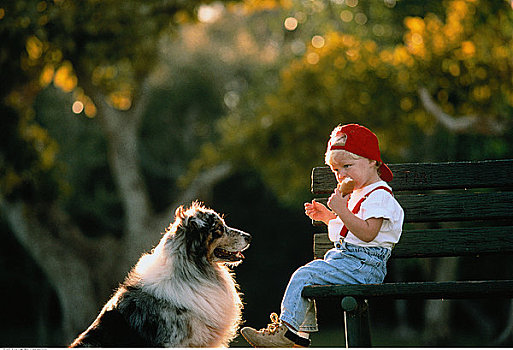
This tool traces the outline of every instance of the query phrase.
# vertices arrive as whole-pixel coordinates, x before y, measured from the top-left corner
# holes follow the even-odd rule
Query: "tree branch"
[[[440,106],[434,101],[428,90],[424,87],[420,87],[418,90],[418,94],[425,109],[439,121],[442,125],[448,129],[453,132],[465,132],[470,130],[476,123],[478,119],[477,116],[473,115],[464,116],[456,118],[444,112]]]
[[[486,117],[480,117],[476,115],[468,115],[459,117],[455,117],[445,113],[442,109],[433,99],[427,88],[421,86],[418,90],[419,97],[425,109],[438,120],[438,122],[452,132],[459,133],[468,133],[477,131],[484,134],[500,135],[504,133],[507,128],[506,123],[502,123],[490,116]]]
[[[217,166],[203,172],[196,177],[178,199],[177,199],[162,213],[156,218],[155,222],[159,229],[167,227],[172,219],[172,216],[177,207],[188,204],[195,200],[199,200],[203,197],[212,189],[214,185],[230,175],[233,167],[230,163],[222,163]]]

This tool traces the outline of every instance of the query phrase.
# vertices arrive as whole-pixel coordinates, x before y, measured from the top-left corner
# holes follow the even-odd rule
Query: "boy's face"
[[[375,161],[364,158],[361,158],[356,160],[346,155],[340,154],[333,158],[333,160],[329,165],[331,169],[334,173],[339,183],[348,176],[355,182],[355,189],[361,188],[373,183],[381,180],[378,174]]]

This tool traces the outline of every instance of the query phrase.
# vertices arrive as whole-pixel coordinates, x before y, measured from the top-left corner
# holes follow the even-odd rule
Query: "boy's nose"
[[[337,173],[337,178],[338,182],[340,182],[345,178],[347,177],[346,172],[342,170],[338,172]]]

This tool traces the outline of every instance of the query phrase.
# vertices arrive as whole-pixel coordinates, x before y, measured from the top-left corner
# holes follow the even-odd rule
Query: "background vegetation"
[[[245,263],[235,269],[246,304],[244,318],[250,326],[265,327],[269,313],[277,310],[290,273],[311,259],[311,225],[303,213],[303,202],[309,199],[309,169],[322,163],[327,135],[336,124],[358,122],[378,133],[384,158],[389,162],[451,161],[512,158],[513,66],[513,12],[511,1],[473,0],[248,0],[237,2],[154,0],[73,1],[69,0],[0,1],[0,117],[0,197],[1,271],[4,280],[0,342],[4,346],[63,346],[86,327],[138,257],[154,245],[171,220],[176,206],[198,199],[226,215],[227,222],[255,235]],[[478,301],[375,302],[372,318],[376,346],[513,345],[513,304],[508,300]],[[419,260],[400,267],[391,262],[389,279],[430,279],[483,277],[512,278],[511,257],[490,258]],[[333,303],[319,303],[321,332],[314,336],[314,346],[342,346],[341,316]],[[233,346],[248,346],[239,338]]]

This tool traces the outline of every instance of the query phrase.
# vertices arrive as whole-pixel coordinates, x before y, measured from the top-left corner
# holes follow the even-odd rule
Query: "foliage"
[[[12,132],[6,142],[13,144],[22,144],[34,161],[24,163],[25,172],[16,168],[11,155],[3,154],[2,161],[4,166],[0,178],[3,194],[14,194],[44,178],[53,183],[50,187],[62,186],[56,176],[49,174],[56,165],[58,146],[41,124],[37,122],[32,105],[37,94],[51,83],[66,93],[73,93],[73,108],[76,113],[84,113],[91,118],[96,116],[104,95],[111,106],[119,110],[129,110],[140,96],[143,82],[153,70],[157,61],[162,38],[172,34],[177,25],[193,19],[202,1],[179,1],[153,0],[144,2],[119,0],[99,1],[92,0],[84,1],[58,0],[52,1],[23,0],[3,2],[0,6],[0,36],[2,44],[0,63],[3,84],[2,101],[20,116],[9,121]],[[59,196],[56,192],[46,200]]]
[[[496,135],[506,135],[511,123],[513,85],[511,79],[513,66],[511,62],[513,43],[511,34],[513,14],[508,3],[471,0],[447,0],[423,6],[418,2],[375,1],[371,2],[346,1],[331,2],[328,10],[322,2],[297,3],[286,11],[299,21],[293,41],[302,40],[306,49],[298,58],[282,66],[277,88],[263,93],[249,93],[240,107],[219,124],[223,139],[217,149],[224,155],[230,150],[236,159],[247,161],[262,172],[267,183],[286,201],[291,203],[305,196],[310,168],[322,162],[326,138],[332,128],[339,123],[357,122],[366,125],[377,133],[385,160],[390,161],[422,160],[412,157],[433,158],[432,152],[438,152],[438,159],[447,159],[443,149],[427,147],[421,153],[412,146],[419,142],[419,135],[431,135],[438,127],[438,120],[429,113],[419,94],[420,89],[427,88],[435,103],[445,113],[463,121],[468,116],[476,117],[480,122],[466,132],[495,136],[460,154],[456,157],[481,157],[486,154],[475,151],[484,144],[493,144],[498,153],[485,155],[499,158],[510,152],[508,136],[499,137],[499,150]],[[216,148],[211,146],[204,151],[210,161]]]

